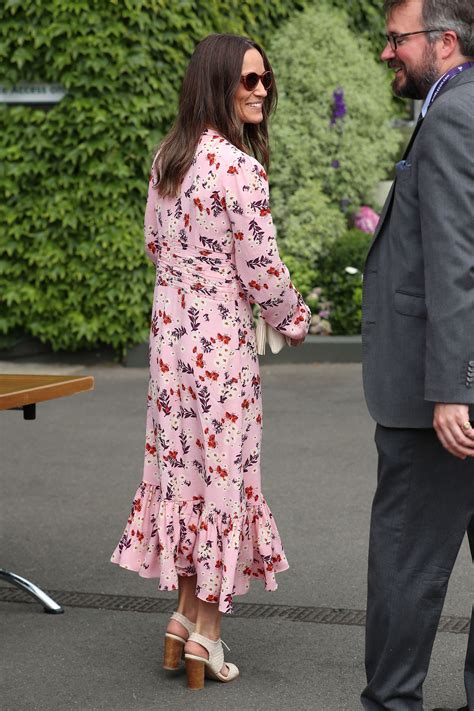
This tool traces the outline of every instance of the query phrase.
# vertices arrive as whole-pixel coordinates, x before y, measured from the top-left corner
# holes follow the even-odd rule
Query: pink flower
[[[362,206],[355,215],[354,220],[354,224],[356,228],[367,233],[372,234],[374,233],[377,226],[379,220],[379,216],[371,207],[367,206]]]

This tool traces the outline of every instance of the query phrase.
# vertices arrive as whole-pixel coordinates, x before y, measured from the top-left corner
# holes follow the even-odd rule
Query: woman
[[[189,687],[203,688],[205,673],[223,682],[237,678],[238,667],[224,661],[220,631],[221,612],[231,612],[233,596],[247,592],[251,577],[264,579],[266,590],[276,590],[275,574],[288,567],[276,526],[260,489],[261,391],[251,303],[259,303],[265,321],[297,344],[305,338],[311,316],[279,256],[269,208],[267,173],[250,151],[267,166],[269,157],[267,119],[277,99],[271,68],[262,48],[246,38],[229,35],[210,35],[196,47],[183,82],[177,121],[159,149],[153,168],[145,217],[146,251],[157,267],[150,341],[150,375],[144,476],[133,503],[125,532],[111,560],[144,576],[160,578],[159,589],[178,590],[178,607],[168,625],[165,641],[164,668],[177,669],[184,648]]]

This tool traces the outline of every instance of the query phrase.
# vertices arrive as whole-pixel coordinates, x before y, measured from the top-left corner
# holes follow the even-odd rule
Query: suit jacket
[[[384,427],[432,428],[434,406],[436,402],[470,404],[471,421],[474,419],[474,69],[467,69],[447,83],[421,123],[403,161],[397,164],[396,177],[371,244],[365,267],[362,324],[364,389],[369,410],[373,418]]]

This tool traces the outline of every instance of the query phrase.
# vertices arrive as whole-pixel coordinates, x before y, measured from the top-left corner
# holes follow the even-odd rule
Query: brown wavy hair
[[[254,48],[261,54],[266,72],[271,69],[267,56],[257,43],[245,37],[228,34],[211,34],[198,44],[191,58],[184,77],[180,93],[178,115],[173,126],[160,145],[154,161],[155,184],[161,197],[172,197],[177,195],[181,183],[193,160],[199,139],[204,129],[211,127],[242,151],[253,154],[268,170],[270,159],[268,132],[268,117],[276,107],[277,93],[275,83],[268,89],[263,104],[263,121],[258,124],[242,124],[236,113],[234,99],[240,80],[244,55],[250,49]]]

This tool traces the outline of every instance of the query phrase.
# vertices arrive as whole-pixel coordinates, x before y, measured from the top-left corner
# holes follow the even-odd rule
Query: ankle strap
[[[211,640],[200,634],[194,631],[190,636],[188,641],[194,641],[202,646],[210,653],[223,645],[229,651],[231,650],[226,643],[221,639],[216,640],[218,641]]]
[[[172,613],[171,618],[172,619],[178,622],[186,629],[189,634],[193,633],[195,629],[195,623],[192,623],[187,617],[176,611]]]

